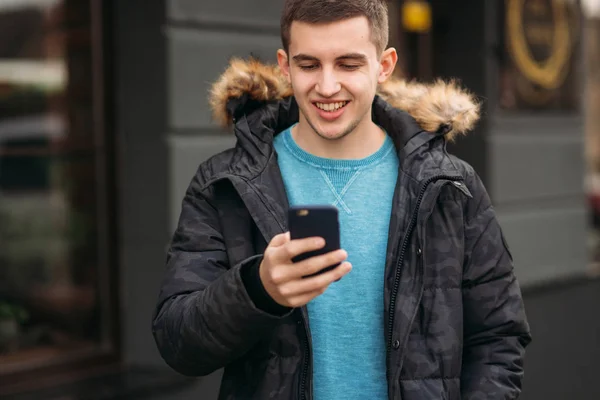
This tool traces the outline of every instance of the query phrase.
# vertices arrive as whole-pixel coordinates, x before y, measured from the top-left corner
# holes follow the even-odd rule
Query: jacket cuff
[[[251,259],[241,267],[240,271],[241,279],[250,298],[256,307],[261,310],[272,315],[278,316],[282,316],[290,312],[292,308],[280,305],[267,292],[260,278],[259,269],[262,260],[262,256]]]

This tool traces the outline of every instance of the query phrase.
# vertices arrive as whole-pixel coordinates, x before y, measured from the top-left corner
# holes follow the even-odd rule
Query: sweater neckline
[[[295,157],[301,161],[312,166],[320,169],[355,170],[364,168],[372,165],[384,159],[394,147],[393,141],[387,133],[383,144],[379,149],[372,154],[366,157],[358,159],[337,159],[321,157],[312,154],[304,150],[297,144],[292,135],[292,129],[295,125],[286,129],[282,134],[283,142],[289,152]]]

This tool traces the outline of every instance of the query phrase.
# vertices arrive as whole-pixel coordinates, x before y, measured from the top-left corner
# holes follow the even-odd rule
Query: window
[[[114,275],[108,268],[113,249],[109,240],[114,218],[109,218],[112,197],[108,172],[110,139],[101,131],[104,123],[102,89],[101,30],[100,1],[23,0],[0,2],[0,396],[8,384],[18,384],[28,372],[46,369],[56,371],[80,360],[115,355],[116,341],[114,325],[115,317]]]
[[[579,107],[580,90],[577,70],[579,53],[578,46],[580,39],[580,14],[577,2],[573,0],[501,0],[498,16],[501,20],[498,25],[500,29],[500,95],[499,104],[501,109],[512,111],[539,110],[564,111],[576,111]]]

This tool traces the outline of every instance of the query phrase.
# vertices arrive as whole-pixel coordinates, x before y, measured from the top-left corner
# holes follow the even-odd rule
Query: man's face
[[[356,129],[371,122],[371,107],[378,83],[385,81],[393,71],[396,61],[395,49],[387,49],[381,58],[371,38],[371,31],[368,21],[364,16],[332,23],[315,25],[296,21],[292,23],[290,33],[291,41],[287,55],[282,49],[278,53],[279,65],[291,84],[300,110],[300,122],[306,122],[316,134],[323,138],[331,140],[342,138]]]

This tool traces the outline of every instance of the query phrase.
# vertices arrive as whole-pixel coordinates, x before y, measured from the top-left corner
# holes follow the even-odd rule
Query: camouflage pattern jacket
[[[445,142],[470,130],[478,119],[478,108],[471,96],[452,83],[439,82],[426,86],[393,80],[380,87],[373,104],[373,120],[387,130],[395,142],[401,164],[394,199],[385,272],[384,304],[389,398],[409,400],[465,400],[516,399],[522,388],[524,350],[530,338],[519,285],[513,272],[512,259],[485,188],[471,166],[447,153]],[[258,265],[269,240],[286,229],[287,199],[272,142],[274,135],[298,121],[298,109],[288,86],[275,67],[254,61],[235,60],[213,87],[211,102],[216,119],[232,126],[237,138],[237,145],[201,164],[184,197],[180,219],[168,254],[167,269],[153,320],[153,332],[161,355],[171,367],[185,375],[203,376],[225,367],[219,399],[312,399],[311,346],[309,326],[305,307],[275,314],[257,307],[243,280],[243,272]]]

